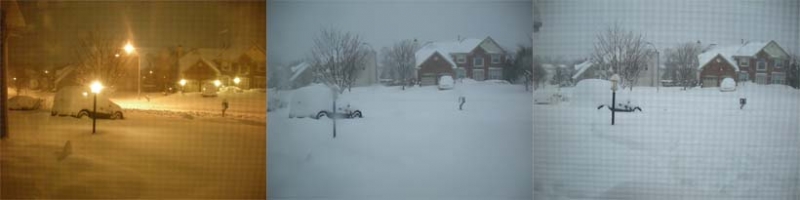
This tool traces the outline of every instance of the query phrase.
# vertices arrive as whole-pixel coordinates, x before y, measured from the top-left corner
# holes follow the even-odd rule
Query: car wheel
[[[123,117],[122,118],[122,113],[120,112],[117,112],[113,113],[110,117],[110,119],[116,120],[117,119],[122,119]]]
[[[77,118],[82,118],[84,116],[88,116],[89,114],[89,112],[85,110],[80,111],[77,115]]]
[[[355,117],[360,118],[361,118],[363,117],[361,111],[357,110],[353,113],[353,117],[351,118],[357,118]]]
[[[320,118],[328,116],[326,115],[328,114],[324,111],[320,111],[316,116],[316,119],[320,119]]]

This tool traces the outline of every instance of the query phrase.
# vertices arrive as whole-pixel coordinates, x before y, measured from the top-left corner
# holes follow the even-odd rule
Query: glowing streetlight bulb
[[[238,85],[240,82],[241,81],[239,77],[236,77],[233,79],[234,83]]]
[[[125,52],[129,54],[133,52],[134,52],[135,49],[129,41],[124,47]]]
[[[181,79],[179,82],[179,83],[181,86],[185,86],[186,82],[187,82],[185,79]]]
[[[216,87],[219,87],[221,85],[221,81],[217,80],[216,80],[213,82]]]
[[[103,85],[100,82],[96,81],[95,81],[90,85],[91,91],[91,92],[96,94],[101,93],[99,92],[103,89]]]
[[[50,72],[47,70],[45,70],[45,74],[48,74]]]

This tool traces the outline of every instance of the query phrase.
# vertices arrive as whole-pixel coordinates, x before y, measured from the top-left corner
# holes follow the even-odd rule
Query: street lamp
[[[240,79],[239,77],[235,77],[233,80],[233,81],[237,86],[239,84],[241,80]]]
[[[214,80],[213,83],[216,87],[219,87],[221,85],[221,81],[219,80]]]
[[[93,106],[93,111],[91,116],[92,118],[93,124],[92,133],[94,134],[96,130],[96,118],[97,114],[96,110],[97,104],[97,94],[100,93],[103,88],[102,84],[100,82],[96,81],[95,81],[90,85],[91,91],[94,95]]]
[[[612,116],[611,121],[611,125],[614,125],[615,123],[615,100],[616,92],[618,88],[618,86],[617,86],[620,79],[620,77],[616,74],[614,74],[610,79],[610,80],[612,83],[612,88],[611,86],[612,94],[612,101],[611,110]]]
[[[181,86],[181,94],[185,93],[184,92],[184,87],[187,81],[185,79],[181,79],[179,82],[179,83]]]
[[[646,42],[646,44],[648,44],[652,46],[656,52],[656,59],[657,57],[656,64],[656,80],[657,93],[659,90],[659,84],[661,84],[659,73],[660,63],[660,53],[653,43],[649,42]]]
[[[137,56],[137,63],[138,67],[137,74],[137,99],[140,98],[141,90],[141,65],[141,56]],[[131,43],[129,41],[123,48],[125,52],[129,55],[133,53],[135,53],[135,49]]]

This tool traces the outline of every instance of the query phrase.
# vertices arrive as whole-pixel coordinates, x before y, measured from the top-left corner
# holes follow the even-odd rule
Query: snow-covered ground
[[[337,138],[332,137],[332,120],[325,118],[320,120],[288,118],[288,107],[269,112],[268,129],[268,194],[270,199],[531,199],[532,125],[532,96],[523,86],[466,80],[456,84],[453,90],[438,90],[436,86],[411,87],[402,92],[401,87],[386,87],[380,86],[353,88],[351,92],[345,91],[343,98],[350,99],[351,104],[363,111],[364,118],[336,120]],[[467,97],[463,112],[458,110],[458,100],[460,96]],[[274,97],[278,99],[291,99],[287,97]],[[286,96],[292,92],[281,92]]]
[[[534,105],[534,199],[772,199],[800,199],[800,117],[800,91],[783,86],[746,84],[733,92],[720,92],[718,88],[694,88],[684,91],[677,87],[664,88],[636,87],[631,91],[626,89],[617,92],[617,101],[641,106],[644,112],[616,113],[616,125],[610,126],[611,114],[608,109],[596,109],[599,104],[611,104],[610,83],[603,81],[592,80],[579,83],[575,88],[561,88],[562,93],[569,98],[569,102],[553,105]],[[739,110],[739,98],[746,98],[748,103]]]
[[[0,194],[4,199],[35,198],[46,199],[63,198],[74,199],[145,198],[149,199],[164,198],[198,199],[203,198],[232,198],[262,199],[266,197],[266,96],[264,92],[253,91],[249,93],[224,95],[217,98],[191,98],[191,94],[155,97],[149,102],[124,94],[112,99],[119,102],[125,110],[125,120],[97,120],[97,133],[92,135],[92,119],[50,116],[49,108],[52,104],[52,93],[28,92],[24,94],[46,99],[44,108],[37,111],[9,111],[10,137],[0,141]],[[230,116],[221,117],[219,113],[220,99],[226,97],[231,101]],[[142,105],[134,110],[130,105]]]

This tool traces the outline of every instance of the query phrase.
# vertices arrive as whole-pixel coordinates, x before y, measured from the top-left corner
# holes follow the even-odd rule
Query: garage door
[[[717,77],[713,76],[707,76],[703,78],[703,87],[718,87]]]
[[[435,85],[436,83],[436,78],[435,74],[431,73],[425,73],[427,74],[423,74],[420,80],[420,85],[424,85],[422,86],[429,85]]]

